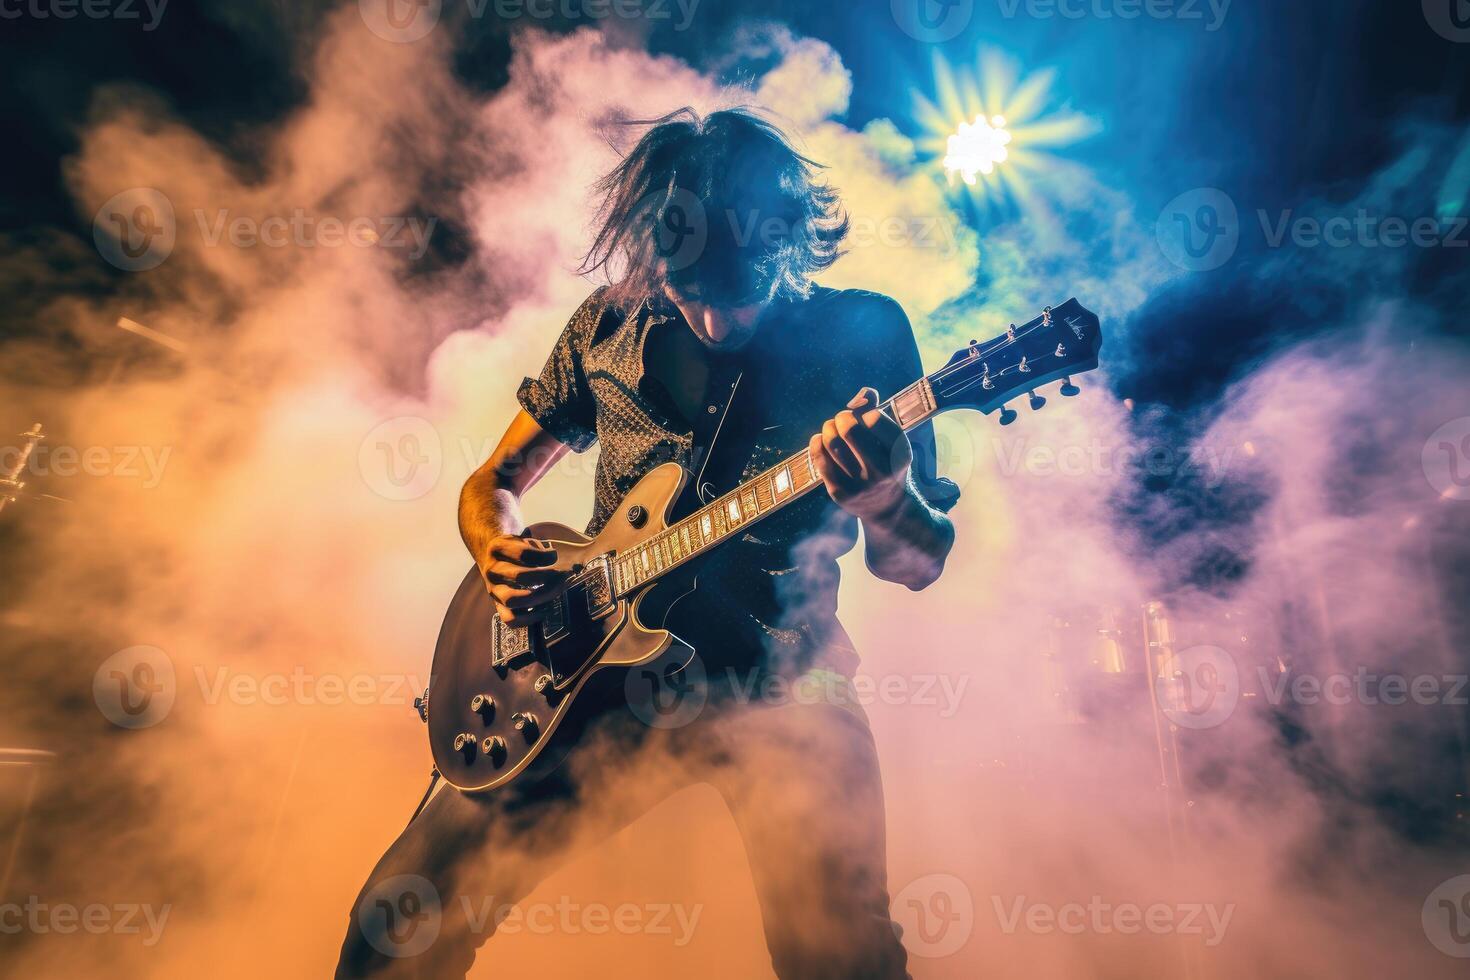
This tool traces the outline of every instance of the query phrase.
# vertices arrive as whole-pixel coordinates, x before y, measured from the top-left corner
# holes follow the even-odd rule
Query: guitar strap
[[[715,357],[711,360],[708,393],[709,408],[693,424],[691,458],[691,468],[695,474],[676,512],[681,515],[709,503],[737,484],[752,451],[759,428],[749,390],[753,381],[747,377],[745,358],[736,355]]]

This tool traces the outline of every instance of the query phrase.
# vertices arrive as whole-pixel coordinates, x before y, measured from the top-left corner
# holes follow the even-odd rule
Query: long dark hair
[[[610,281],[609,300],[628,306],[660,293],[665,283],[714,305],[734,305],[768,299],[803,297],[811,291],[811,277],[833,265],[849,227],[834,190],[815,179],[821,166],[795,150],[780,129],[743,107],[718,111],[703,117],[687,107],[660,118],[621,124],[650,127],[619,165],[595,185],[603,200],[596,218],[596,235],[581,267],[584,274],[599,272]]]

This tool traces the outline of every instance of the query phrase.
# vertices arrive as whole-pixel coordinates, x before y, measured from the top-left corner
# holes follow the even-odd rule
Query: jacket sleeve
[[[584,366],[584,358],[601,316],[607,307],[602,298],[605,289],[599,289],[590,296],[573,315],[553,347],[539,377],[524,379],[517,392],[517,399],[523,409],[547,432],[576,452],[586,452],[596,441],[596,407]]]

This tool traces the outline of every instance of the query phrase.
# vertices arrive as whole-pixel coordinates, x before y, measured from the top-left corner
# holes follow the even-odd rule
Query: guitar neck
[[[614,586],[618,595],[625,596],[741,534],[747,528],[822,485],[805,448],[638,545],[618,554],[611,563]],[[936,415],[937,407],[929,377],[921,378],[878,407],[907,432]]]

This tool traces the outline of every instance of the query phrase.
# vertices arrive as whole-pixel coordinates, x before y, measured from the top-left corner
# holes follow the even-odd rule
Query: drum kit
[[[0,841],[6,841],[0,854],[0,902],[8,896],[10,883],[17,867],[27,823],[36,797],[43,771],[55,758],[55,753],[33,748],[0,748]],[[0,510],[21,498],[26,485],[23,479],[36,445],[45,438],[40,422],[36,423],[28,431],[18,434],[21,441],[13,450],[14,455],[0,471]]]
[[[1183,820],[1194,805],[1194,774],[1231,736],[1230,725],[1235,716],[1268,709],[1267,686],[1288,669],[1272,644],[1261,639],[1275,634],[1276,627],[1261,611],[1221,604],[1206,608],[1185,599],[1140,599],[1135,602],[1081,605],[1049,614],[1031,653],[1016,669],[1030,673],[1039,711],[1028,712],[1009,734],[1006,768],[1009,778],[1027,782],[1096,778],[1139,782],[1136,791],[1162,791],[1171,820]],[[1079,743],[1099,750],[1096,756],[1083,760],[1076,750]]]
[[[41,423],[35,423],[30,430],[19,434],[22,443],[16,448],[14,461],[0,474],[0,512],[9,503],[17,500],[26,483],[20,479],[25,471],[35,447],[44,438]]]

